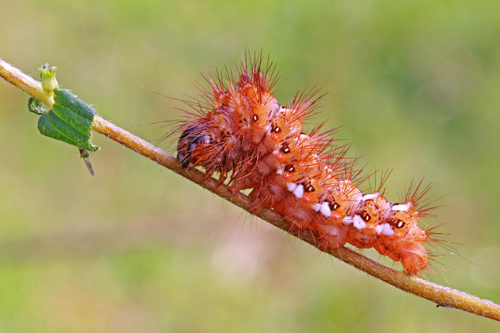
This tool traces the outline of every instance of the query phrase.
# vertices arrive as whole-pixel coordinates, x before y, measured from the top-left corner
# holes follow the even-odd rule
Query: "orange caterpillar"
[[[215,173],[219,173],[219,184],[227,181],[234,192],[251,188],[250,197],[253,201],[253,211],[257,213],[264,207],[273,209],[282,214],[293,229],[300,230],[307,228],[316,234],[322,249],[343,247],[347,242],[359,248],[374,248],[381,254],[401,263],[409,274],[415,275],[428,266],[429,255],[423,243],[432,240],[430,231],[422,230],[418,225],[418,220],[435,207],[425,207],[422,199],[431,187],[422,188],[420,183],[413,191],[411,184],[406,192],[402,203],[394,204],[386,200],[381,185],[375,193],[363,194],[359,187],[363,179],[359,179],[360,171],[356,170],[357,159],[345,158],[349,146],[336,146],[333,139],[329,139],[335,130],[320,133],[321,125],[308,134],[303,133],[303,121],[313,113],[321,97],[316,97],[317,90],[299,94],[288,104],[283,106],[271,95],[275,83],[274,68],[270,63],[262,70],[262,55],[258,54],[252,58],[247,55],[235,73],[228,70],[225,83],[222,75],[206,76],[212,90],[200,89],[205,100],[190,105],[197,113],[187,112],[188,118],[180,123],[176,131],[181,132],[177,148],[177,158],[184,167],[202,166],[206,170],[207,178]]]

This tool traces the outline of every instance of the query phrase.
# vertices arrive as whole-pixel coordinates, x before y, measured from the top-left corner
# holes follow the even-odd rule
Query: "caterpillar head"
[[[181,135],[177,147],[177,160],[182,163],[184,168],[191,166],[203,166],[209,174],[217,171],[227,171],[235,167],[236,156],[239,152],[239,142],[228,124],[224,113],[220,112],[213,112],[195,122],[188,123]]]
[[[400,254],[400,259],[403,266],[406,271],[411,275],[417,275],[420,271],[424,269],[428,266],[427,261],[428,263],[428,254],[426,248],[422,244],[418,244],[413,247],[406,250]]]
[[[186,168],[190,165],[201,165],[200,162],[202,163],[197,155],[199,151],[204,151],[206,146],[209,145],[212,140],[210,134],[206,132],[196,123],[192,123],[183,131],[179,139],[177,147],[177,160],[181,163],[183,168]]]

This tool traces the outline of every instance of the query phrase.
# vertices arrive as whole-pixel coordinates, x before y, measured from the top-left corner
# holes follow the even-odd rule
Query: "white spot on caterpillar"
[[[352,223],[355,228],[359,230],[364,229],[366,226],[365,222],[362,219],[359,215],[356,215],[352,216],[348,216],[343,219],[344,222],[348,224],[350,224]]]
[[[298,185],[293,191],[294,195],[298,198],[302,198],[304,193],[304,189],[303,185]]]
[[[331,215],[331,211],[329,207],[328,202],[323,202],[321,205],[320,210],[323,215],[327,217],[330,217]]]
[[[381,234],[389,236],[392,236],[394,233],[394,231],[388,223],[383,223],[385,224],[378,225],[375,229],[377,233],[378,234],[380,235]]]
[[[394,231],[391,226],[387,223],[383,224],[384,227],[382,231],[382,234],[390,236],[394,235]]]
[[[393,211],[402,211],[406,212],[412,207],[412,203],[411,202],[407,202],[409,203],[394,205],[392,208]]]
[[[281,167],[276,170],[276,174],[280,175],[283,174],[284,170],[284,169],[285,168]]]
[[[379,195],[379,193],[374,193],[372,194],[368,194],[364,195],[362,199],[363,201],[370,200],[377,198]]]
[[[287,189],[291,192],[292,192],[296,189],[297,185],[298,184],[292,183],[287,183]]]
[[[359,215],[355,215],[354,218],[353,222],[353,226],[359,230],[364,229],[366,226],[365,222],[363,220]]]
[[[321,206],[320,204],[314,204],[312,207],[314,211],[318,212],[320,210]]]
[[[348,216],[346,216],[343,220],[344,223],[349,224],[353,223],[354,217]]]

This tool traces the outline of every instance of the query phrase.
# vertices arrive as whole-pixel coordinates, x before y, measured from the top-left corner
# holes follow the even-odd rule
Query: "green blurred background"
[[[106,118],[155,144],[169,129],[163,121],[179,119],[183,103],[158,95],[180,98],[196,95],[195,82],[203,83],[199,67],[212,70],[236,64],[245,50],[263,50],[281,70],[275,96],[283,103],[300,90],[318,85],[326,93],[317,121],[328,120],[327,127],[344,126],[339,136],[353,143],[351,155],[363,155],[367,173],[377,169],[394,169],[387,185],[389,199],[394,201],[412,178],[436,183],[431,195],[443,206],[429,224],[443,224],[442,231],[456,251],[438,259],[444,269],[428,276],[432,280],[500,303],[500,204],[500,6],[498,1],[250,1],[238,3],[231,1],[15,1],[0,2],[0,58],[39,78],[37,68],[46,62],[58,67],[58,82],[95,107]],[[96,134],[94,142],[103,149],[91,157],[96,175],[90,176],[75,148],[38,135],[35,116],[26,110],[27,96],[6,82],[0,81],[0,328],[1,332],[180,332],[429,331],[498,331],[498,323],[459,311],[447,309],[392,288],[296,240],[106,138]],[[398,270],[400,266],[369,251],[364,253]],[[161,141],[160,146],[172,153],[173,146]]]

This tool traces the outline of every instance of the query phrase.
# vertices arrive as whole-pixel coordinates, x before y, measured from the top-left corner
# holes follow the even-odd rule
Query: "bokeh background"
[[[353,142],[351,155],[363,155],[367,173],[376,169],[394,170],[387,184],[389,198],[394,201],[412,179],[435,183],[431,196],[444,206],[428,224],[439,225],[453,249],[438,259],[443,269],[427,276],[432,280],[500,303],[500,7],[498,1],[316,1],[62,1],[0,1],[0,58],[39,78],[37,68],[47,62],[58,67],[58,82],[95,107],[102,116],[171,152],[173,145],[159,141],[170,129],[165,121],[179,119],[183,103],[163,96],[183,99],[197,94],[194,83],[204,83],[199,71],[235,65],[245,50],[264,51],[281,71],[275,95],[283,104],[298,91],[316,86],[327,92],[316,121],[327,120],[327,127],[344,126],[338,137]],[[0,81],[0,332],[171,332],[438,331],[498,331],[498,323],[459,311],[442,308],[380,282],[300,242],[106,138],[95,134],[94,142],[103,148],[91,157],[96,174],[92,178],[75,148],[38,135],[35,116],[26,109],[27,96],[4,81]],[[397,270],[401,267],[369,250],[364,253]]]

